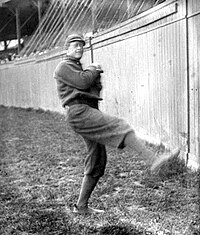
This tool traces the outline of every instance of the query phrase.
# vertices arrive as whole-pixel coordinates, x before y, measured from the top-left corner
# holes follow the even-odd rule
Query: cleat
[[[74,205],[73,212],[74,213],[82,215],[99,214],[98,213],[100,214],[106,212],[103,210],[95,209],[90,207],[78,208],[77,205]]]
[[[178,148],[169,153],[166,153],[157,157],[156,158],[153,162],[150,169],[151,171],[151,173],[157,173],[164,164],[171,159],[175,157],[179,157],[178,156],[180,153],[180,149]]]

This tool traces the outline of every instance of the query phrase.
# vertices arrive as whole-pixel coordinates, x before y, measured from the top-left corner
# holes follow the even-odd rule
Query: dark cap
[[[83,43],[83,45],[85,45],[85,41],[82,35],[78,34],[72,34],[68,36],[65,42],[64,47],[65,48],[67,48],[71,42],[78,41]]]

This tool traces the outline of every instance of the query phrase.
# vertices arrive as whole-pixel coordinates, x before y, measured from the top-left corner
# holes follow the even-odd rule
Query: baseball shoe
[[[98,213],[100,214],[106,212],[103,210],[95,209],[90,207],[78,208],[77,205],[74,205],[73,212],[74,213],[82,215],[99,214]]]
[[[164,164],[171,159],[175,158],[176,156],[177,158],[180,153],[180,149],[178,148],[174,149],[172,152],[161,154],[163,155],[158,155],[153,162],[150,168],[152,174],[153,173],[157,173]]]

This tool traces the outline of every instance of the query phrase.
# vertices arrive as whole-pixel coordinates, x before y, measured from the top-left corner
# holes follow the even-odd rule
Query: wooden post
[[[16,7],[16,29],[18,44],[18,55],[19,55],[21,48],[20,40],[21,38],[20,21],[19,15],[19,11],[20,12],[18,7]]]
[[[91,63],[95,62],[94,61],[94,57],[92,43],[92,39],[93,38],[89,37],[89,43],[91,55]]]

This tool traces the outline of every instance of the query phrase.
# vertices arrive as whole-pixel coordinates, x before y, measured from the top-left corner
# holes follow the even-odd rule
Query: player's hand
[[[91,65],[97,68],[95,69],[99,71],[102,73],[103,73],[103,70],[100,64],[96,63],[92,63]]]

